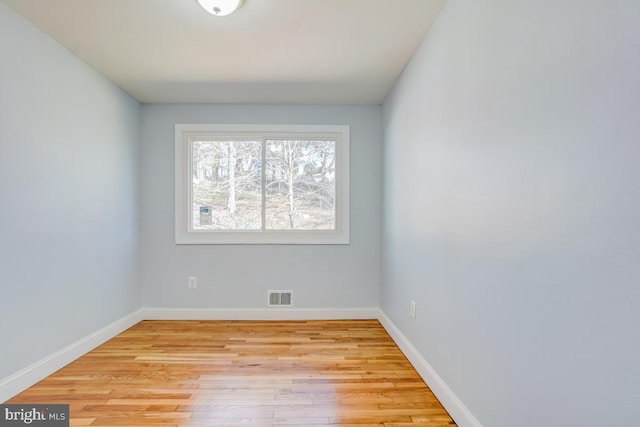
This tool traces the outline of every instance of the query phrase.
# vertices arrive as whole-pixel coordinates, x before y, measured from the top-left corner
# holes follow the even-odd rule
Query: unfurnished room
[[[635,427],[640,425],[640,2],[633,0],[0,0],[0,426],[325,427]]]

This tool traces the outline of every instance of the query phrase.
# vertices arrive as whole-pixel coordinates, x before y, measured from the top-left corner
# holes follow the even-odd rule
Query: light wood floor
[[[451,427],[455,424],[376,319],[349,321],[251,322],[187,321],[143,321],[15,397],[6,403],[70,403],[71,425],[120,426],[297,426],[302,427],[335,425],[365,427],[369,426],[386,427],[414,426]]]

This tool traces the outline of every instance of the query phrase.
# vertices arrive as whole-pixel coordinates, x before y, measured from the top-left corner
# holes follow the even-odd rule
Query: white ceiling
[[[239,10],[227,17],[215,17],[204,11],[195,0],[1,0],[143,103],[268,103],[317,104],[380,104],[423,38],[446,0],[245,0]]]

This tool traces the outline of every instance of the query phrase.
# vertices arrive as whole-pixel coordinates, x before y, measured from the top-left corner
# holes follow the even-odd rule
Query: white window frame
[[[272,125],[198,124],[175,124],[175,244],[350,244],[349,225],[349,126],[337,125]],[[191,227],[192,215],[191,191],[192,187],[191,182],[192,176],[191,141],[207,139],[216,139],[222,138],[252,140],[279,139],[295,139],[314,140],[331,138],[336,141],[336,230],[263,230],[259,231],[231,230],[195,230]]]

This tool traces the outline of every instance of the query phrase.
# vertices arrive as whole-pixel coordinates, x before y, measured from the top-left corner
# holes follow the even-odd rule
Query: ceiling
[[[289,104],[380,104],[413,54],[446,0],[245,0],[239,10],[227,17],[215,17],[204,11],[195,0],[1,0],[143,103],[266,103]]]

